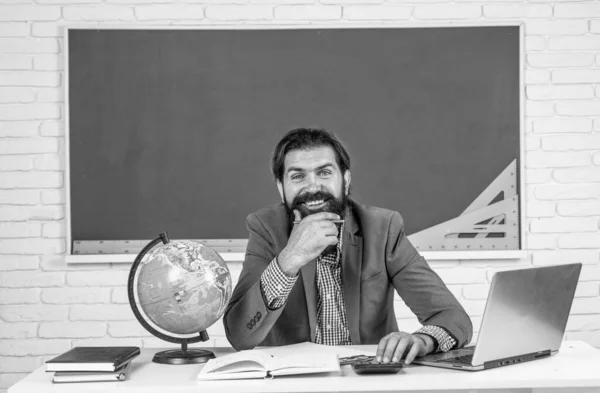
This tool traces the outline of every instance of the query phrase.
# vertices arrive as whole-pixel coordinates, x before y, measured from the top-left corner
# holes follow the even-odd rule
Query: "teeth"
[[[322,200],[317,200],[319,201],[312,201],[307,203],[308,206],[313,206],[321,204],[325,201]]]

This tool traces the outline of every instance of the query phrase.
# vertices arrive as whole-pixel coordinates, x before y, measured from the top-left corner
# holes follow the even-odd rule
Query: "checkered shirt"
[[[339,240],[335,251],[328,254],[319,256],[316,261],[317,269],[316,276],[318,296],[317,305],[317,320],[315,341],[317,344],[334,345],[351,345],[344,299],[343,292],[341,274],[341,255],[343,236],[343,223],[339,232]]]
[[[453,348],[456,344],[456,340],[443,328],[433,325],[425,325],[415,332],[415,334],[424,334],[429,336],[434,339],[434,347],[441,352],[445,352]]]
[[[322,255],[317,258],[317,266],[316,277],[318,297],[317,304],[317,321],[315,342],[319,344],[334,345],[351,345],[349,333],[341,280],[341,245],[338,241],[337,251],[326,255]],[[284,305],[291,290],[298,276],[291,277],[282,272],[275,258],[264,271],[261,277],[261,285],[266,298],[268,307],[272,309],[276,309]]]
[[[334,345],[352,345],[349,333],[341,277],[341,259],[343,223],[339,231],[340,235],[336,251],[326,255],[322,255],[317,258],[317,267],[316,276],[318,296],[317,305],[317,321],[315,342],[319,344]],[[261,287],[267,301],[267,306],[271,309],[277,309],[284,305],[298,276],[291,277],[286,275],[281,269],[275,257],[261,275]],[[432,325],[426,325],[419,329],[415,333],[428,335],[434,339],[436,349],[445,352],[453,348],[457,341],[443,328]]]

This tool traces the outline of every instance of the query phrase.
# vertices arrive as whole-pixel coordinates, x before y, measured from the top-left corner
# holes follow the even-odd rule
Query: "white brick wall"
[[[173,5],[163,5],[141,6],[135,7],[135,15],[139,21],[149,20],[182,19],[186,20],[199,19],[204,19],[204,7],[199,5],[183,4],[175,4]]]
[[[587,1],[543,2],[532,0],[509,1],[433,0],[422,1],[384,0],[40,0],[33,2],[0,0],[0,393],[51,357],[76,345],[136,345],[155,348],[168,345],[147,333],[134,319],[128,305],[125,287],[127,266],[105,264],[66,266],[63,257],[65,251],[64,126],[64,50],[61,25],[72,23],[89,23],[99,26],[105,23],[209,25],[238,24],[348,24],[366,22],[377,26],[377,22],[429,26],[438,23],[487,23],[519,20],[524,22],[525,40],[526,150],[525,161],[526,201],[525,235],[531,258],[517,261],[483,261],[437,262],[431,264],[470,313],[477,333],[491,277],[497,270],[580,261],[584,265],[565,339],[582,340],[600,348],[600,3]],[[399,298],[395,303],[401,329],[414,330],[419,324]],[[211,340],[203,345],[228,345],[221,323],[209,328]],[[240,263],[231,264],[234,277],[239,276]]]

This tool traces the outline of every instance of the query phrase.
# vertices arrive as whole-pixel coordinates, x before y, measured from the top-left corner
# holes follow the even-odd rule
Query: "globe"
[[[170,241],[165,231],[145,246],[136,258],[130,270],[128,284],[128,297],[133,312],[140,324],[153,335],[166,341],[181,344],[181,350],[167,350],[155,354],[153,361],[159,363],[178,364],[201,363],[215,356],[210,351],[199,349],[188,349],[188,344],[208,340],[206,330],[222,316],[231,297],[232,289],[231,275],[227,266],[219,254],[209,247],[199,242],[188,240]]]

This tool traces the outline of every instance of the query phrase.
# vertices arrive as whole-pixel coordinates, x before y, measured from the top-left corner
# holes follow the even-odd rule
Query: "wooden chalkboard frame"
[[[525,232],[526,224],[526,208],[525,197],[526,187],[524,158],[525,148],[525,124],[524,119],[525,109],[524,80],[525,76],[524,55],[524,23],[520,21],[500,23],[440,23],[424,26],[416,24],[387,24],[383,26],[378,26],[359,24],[339,24],[312,26],[271,25],[209,26],[161,26],[115,25],[96,26],[82,25],[69,25],[64,27],[65,64],[65,151],[67,164],[65,170],[66,214],[66,263],[132,263],[136,254],[74,254],[71,223],[70,144],[69,139],[69,47],[68,42],[69,30],[94,29],[173,30],[212,30],[217,29],[236,30],[259,29],[310,29],[365,28],[372,29],[380,27],[385,28],[485,27],[506,26],[519,27],[519,125],[520,153],[518,163],[520,192],[518,196],[519,200],[519,218],[520,250],[476,251],[446,251],[420,252],[428,260],[483,260],[506,259],[521,259],[527,257]],[[244,250],[247,239],[207,239],[207,243],[218,250],[224,259],[229,262],[241,262],[244,258]]]

